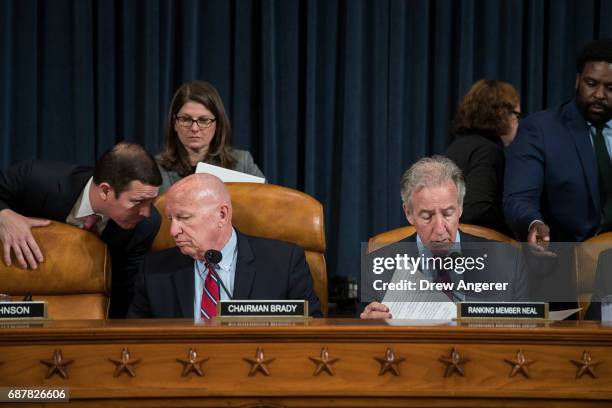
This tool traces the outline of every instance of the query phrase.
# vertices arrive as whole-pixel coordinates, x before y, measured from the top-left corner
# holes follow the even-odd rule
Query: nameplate
[[[461,302],[457,304],[457,318],[462,320],[475,319],[495,319],[497,320],[506,319],[510,320],[515,319],[534,319],[541,320],[548,319],[548,303],[542,302]]]
[[[23,301],[19,302],[0,302],[0,320],[11,319],[43,319],[47,317],[47,302],[43,301]]]
[[[218,302],[218,317],[308,317],[308,302],[304,300],[223,300]]]

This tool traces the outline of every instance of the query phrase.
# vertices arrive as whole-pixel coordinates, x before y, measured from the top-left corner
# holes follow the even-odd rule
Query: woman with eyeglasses
[[[461,223],[480,225],[511,236],[511,231],[505,221],[502,203],[505,160],[504,148],[512,142],[516,134],[519,119],[521,115],[520,98],[517,90],[507,82],[496,80],[478,80],[462,99],[452,124],[453,140],[447,151],[447,156],[461,168],[465,179],[466,187]]]
[[[203,162],[257,176],[264,177],[249,152],[233,148],[230,143],[231,129],[230,121],[226,114],[223,103],[215,87],[206,81],[191,81],[182,84],[176,92],[171,103],[166,123],[165,136],[165,148],[156,157],[162,176],[163,182],[159,192],[165,192],[173,183],[186,176],[193,173],[198,162]]]

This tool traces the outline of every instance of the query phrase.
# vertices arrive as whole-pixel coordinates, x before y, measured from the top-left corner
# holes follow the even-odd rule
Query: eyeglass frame
[[[217,122],[217,118],[201,118],[195,119],[189,116],[180,116],[177,114],[175,114],[174,117],[178,124],[180,126],[188,129],[192,127],[194,123],[196,123],[199,129],[206,129],[212,127],[213,123]],[[209,125],[201,125],[200,122],[201,120],[209,121]],[[181,121],[186,121],[188,120],[190,121],[189,125],[185,125],[181,124]]]

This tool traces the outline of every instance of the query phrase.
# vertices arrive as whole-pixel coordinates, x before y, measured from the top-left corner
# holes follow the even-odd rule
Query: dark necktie
[[[96,214],[92,214],[90,215],[89,215],[84,218],[82,228],[84,229],[95,233],[98,234],[97,228],[96,227],[97,223],[101,220],[100,216]]]
[[[200,306],[201,318],[210,319],[217,315],[217,304],[219,300],[220,293],[219,292],[219,285],[216,277],[212,272],[214,265],[206,263],[206,267],[208,272],[205,279],[201,297],[201,302]]]
[[[603,130],[606,124],[601,124],[596,127],[596,133],[594,139],[594,145],[598,168],[600,195],[602,209],[603,219],[602,231],[608,231],[612,225],[612,163],[610,159],[610,156],[607,150]]]
[[[441,268],[436,270],[435,273],[434,283],[442,283],[446,287],[450,286],[451,282],[450,276],[448,271],[443,267],[445,258],[436,258],[441,260],[442,264]],[[454,295],[452,290],[444,289],[441,291],[452,301],[454,301]]]

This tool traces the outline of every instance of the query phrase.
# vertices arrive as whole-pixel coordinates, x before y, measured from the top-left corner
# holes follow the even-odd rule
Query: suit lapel
[[[596,209],[600,212],[600,196],[598,182],[597,163],[590,137],[590,132],[585,120],[578,110],[575,100],[562,107],[562,119],[566,126],[570,132],[583,168],[587,184],[590,191],[590,196]]]
[[[235,299],[248,299],[252,288],[256,272],[254,264],[255,257],[247,237],[236,230],[237,238],[237,250],[238,248],[237,262],[235,274],[234,290],[233,297]]]
[[[177,268],[171,275],[175,290],[181,309],[182,317],[187,318],[194,316],[194,300],[195,293],[194,260],[188,256],[182,255],[178,249],[176,249],[176,262]]]

